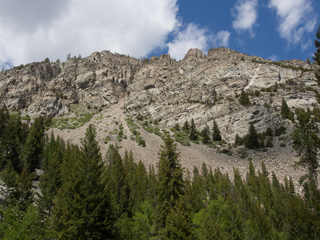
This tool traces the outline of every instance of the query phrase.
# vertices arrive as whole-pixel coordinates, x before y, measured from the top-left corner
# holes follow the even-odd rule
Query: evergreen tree
[[[198,140],[197,132],[194,121],[192,118],[191,122],[190,131],[189,138],[191,141],[195,141]]]
[[[210,142],[209,130],[208,126],[205,126],[203,130],[201,131],[202,141],[203,144],[206,144]]]
[[[290,108],[288,106],[285,100],[284,99],[283,97],[282,99],[281,114],[282,118],[284,118],[284,119],[289,117],[290,112]]]
[[[316,38],[317,38],[314,43],[315,43],[316,51],[314,54],[313,60],[316,61],[317,64],[320,65],[320,24],[316,33]],[[320,70],[316,71],[315,70],[315,75],[319,86],[320,84]]]
[[[110,208],[110,202],[109,197],[106,191],[106,184],[103,180],[103,164],[98,143],[95,139],[96,133],[91,123],[86,131],[85,137],[82,141],[81,151],[77,160],[72,165],[74,169],[68,169],[68,177],[64,177],[65,181],[62,186],[61,190],[58,194],[53,212],[54,227],[58,238],[65,239],[104,239],[111,237]]]
[[[3,202],[4,203],[2,204],[7,206],[16,202],[18,198],[17,195],[18,184],[19,176],[14,169],[11,162],[9,161],[5,167],[1,172],[0,174],[0,178],[3,183],[3,187],[0,189],[0,193],[3,197],[4,198]]]
[[[5,104],[0,110],[0,139],[1,139],[4,133],[5,129],[7,125],[7,123],[10,117],[9,112],[6,107]]]
[[[168,134],[164,140],[165,145],[161,145],[161,149],[159,153],[158,173],[157,196],[156,219],[156,223],[157,229],[160,235],[166,234],[164,235],[168,236],[169,232],[165,231],[167,218],[170,213],[171,209],[173,209],[177,203],[178,200],[179,202],[184,194],[184,188],[183,171],[179,162],[179,158],[180,154],[177,150],[177,147],[172,138]]]
[[[39,189],[41,190],[41,194],[38,193],[37,201],[39,209],[40,214],[44,215],[45,216],[51,216],[51,213],[53,205],[53,200],[61,186],[62,182],[61,177],[61,169],[62,159],[59,155],[58,153],[53,153],[53,154],[48,163],[47,169],[45,174],[41,175],[39,185]]]
[[[243,139],[237,134],[236,133],[235,140],[235,144],[240,146],[241,145],[243,144]]]
[[[317,178],[319,165],[318,158],[318,151],[320,147],[320,140],[318,136],[317,137],[318,130],[314,121],[311,119],[309,115],[304,114],[300,114],[298,117],[298,121],[295,125],[294,131],[291,136],[294,142],[294,148],[300,157],[299,161],[295,163],[295,167],[304,167],[308,169],[309,179],[313,181],[315,185],[317,182]]]
[[[154,210],[151,204],[146,200],[140,204],[140,211],[135,212],[134,216],[133,217],[133,231],[135,235],[135,239],[142,240],[147,239],[151,239],[153,232],[154,211]]]
[[[24,166],[29,172],[33,172],[35,169],[40,167],[41,159],[44,146],[44,129],[43,118],[39,117],[34,120],[34,124],[31,126],[23,151],[23,156],[22,158]]]
[[[194,239],[193,236],[192,230],[190,226],[190,222],[188,214],[185,210],[183,205],[181,201],[176,200],[176,203],[173,209],[172,209],[167,217],[166,224],[166,230],[168,234],[166,238],[165,239],[187,240],[190,239],[190,240]]]
[[[247,136],[246,137],[245,146],[246,148],[255,149],[259,148],[259,146],[258,135],[254,126],[253,123],[250,123],[249,132]]]
[[[212,137],[213,141],[221,141],[222,139],[219,128],[215,120],[214,119],[212,132]]]
[[[19,173],[21,173],[21,165],[20,161],[21,147],[20,135],[21,127],[19,130],[20,125],[16,123],[20,120],[16,120],[11,117],[8,121],[1,140],[1,144],[2,146],[0,168],[2,168],[10,161],[12,164],[15,170]],[[21,119],[20,122],[21,124]]]
[[[251,105],[251,102],[249,98],[249,94],[243,90],[241,90],[241,92],[239,100],[240,104],[244,105],[245,106]]]
[[[188,121],[186,120],[182,128],[183,131],[188,131],[190,127]]]

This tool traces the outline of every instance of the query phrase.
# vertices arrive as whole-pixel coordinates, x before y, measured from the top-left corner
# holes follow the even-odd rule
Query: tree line
[[[158,154],[159,161],[157,166],[145,166],[141,161],[135,160],[132,152],[126,151],[122,157],[119,153],[119,146],[110,144],[104,160],[101,155],[94,126],[89,125],[80,146],[66,143],[58,136],[44,134],[44,122],[42,118],[37,118],[31,127],[21,123],[21,118],[10,116],[4,107],[0,112],[1,179],[3,183],[1,194],[3,198],[0,209],[0,237],[4,239],[189,239],[316,239],[320,229],[320,193],[316,185],[316,181],[318,165],[314,162],[317,153],[307,147],[312,143],[317,144],[317,138],[312,134],[315,130],[311,118],[301,117],[301,124],[296,127],[294,134],[296,148],[302,157],[300,163],[308,167],[310,174],[304,177],[309,181],[303,181],[304,195],[296,194],[292,178],[278,179],[274,173],[269,173],[263,162],[259,171],[254,168],[254,164],[249,160],[249,170],[243,180],[238,169],[234,168],[232,177],[221,172],[219,168],[213,169],[202,163],[201,170],[195,166],[192,173],[180,166],[180,154],[174,141],[169,135],[164,138],[164,142]],[[39,178],[38,191],[34,191],[32,182]],[[40,177],[36,175],[37,169],[41,169],[45,172]]]

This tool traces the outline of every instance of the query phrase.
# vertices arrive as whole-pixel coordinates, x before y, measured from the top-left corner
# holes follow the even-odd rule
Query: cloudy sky
[[[198,48],[205,53],[211,48],[224,46],[250,55],[254,55],[273,60],[300,59],[305,60],[315,52],[314,41],[316,32],[320,24],[320,0],[228,0],[224,1],[200,0],[84,0],[0,0],[0,66],[6,68],[37,61],[41,61],[48,57],[53,61],[60,60],[65,62],[67,54],[87,56],[96,51],[108,50],[136,57],[144,57],[157,56],[168,53],[177,60],[182,59],[190,48]]]

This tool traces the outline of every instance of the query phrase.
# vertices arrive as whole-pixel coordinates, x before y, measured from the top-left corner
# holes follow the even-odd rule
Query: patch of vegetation
[[[126,118],[125,120],[129,128],[133,135],[130,139],[137,142],[139,146],[145,147],[146,145],[145,140],[141,137],[141,133],[138,131],[136,130],[141,128],[135,123],[134,122],[131,118]]]
[[[240,148],[242,149],[238,149],[237,152],[240,156],[242,158],[246,158],[248,156],[247,153],[246,148]]]

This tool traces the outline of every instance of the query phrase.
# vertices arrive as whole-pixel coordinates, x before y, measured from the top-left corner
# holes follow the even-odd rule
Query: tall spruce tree
[[[184,194],[184,189],[183,170],[179,162],[179,158],[180,154],[177,150],[177,146],[172,138],[168,134],[164,140],[164,145],[162,145],[159,153],[158,172],[157,194],[156,221],[156,226],[159,234],[167,237],[170,236],[170,229],[166,229],[166,224],[167,218],[171,211],[176,205],[178,200],[180,202]]]
[[[250,123],[249,131],[247,137],[246,135],[245,143],[245,147],[252,149],[256,149],[259,148],[259,144],[258,135],[254,126],[253,123]]]
[[[308,178],[313,180],[314,184],[317,184],[317,180],[319,164],[318,159],[318,153],[320,146],[320,140],[318,136],[317,137],[318,130],[314,121],[309,115],[305,114],[301,114],[296,117],[298,117],[298,121],[295,125],[294,131],[291,136],[294,142],[294,148],[300,157],[299,161],[295,163],[295,167],[304,167],[308,169]]]
[[[222,139],[219,128],[215,120],[214,119],[212,133],[212,137],[213,141],[221,141]]]
[[[23,150],[22,159],[24,167],[25,168],[30,172],[33,172],[35,169],[40,167],[41,161],[44,145],[44,127],[43,118],[39,117],[34,120],[34,124],[31,127]]]
[[[202,139],[202,143],[206,144],[210,142],[210,134],[209,127],[207,126],[205,126],[203,130],[201,132]]]
[[[61,190],[58,194],[53,212],[54,227],[58,238],[63,239],[105,239],[111,236],[111,226],[110,219],[111,213],[109,195],[106,191],[106,184],[103,180],[103,174],[104,168],[97,140],[95,140],[96,134],[94,127],[90,124],[86,131],[85,137],[82,141],[81,151],[77,160],[71,165],[74,169],[64,169],[68,175],[62,185]]]
[[[314,43],[315,43],[316,51],[314,54],[313,60],[316,61],[317,64],[320,65],[320,24],[316,33],[316,38],[317,38]],[[319,86],[320,84],[320,70],[316,71],[315,70],[315,75]]]
[[[282,99],[281,114],[282,118],[287,119],[285,118],[289,118],[291,120],[290,118],[292,118],[290,115],[294,114],[292,113],[291,113],[290,109],[287,104],[285,100],[284,99],[283,97]]]
[[[195,124],[193,118],[191,121],[190,131],[189,138],[191,141],[195,141],[198,140],[197,132]]]

